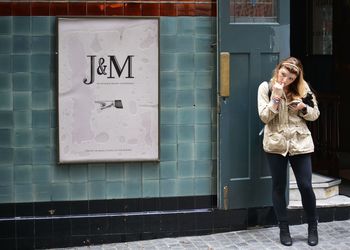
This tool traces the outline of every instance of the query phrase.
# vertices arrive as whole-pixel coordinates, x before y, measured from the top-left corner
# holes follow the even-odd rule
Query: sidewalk
[[[291,233],[293,240],[293,245],[290,247],[286,247],[280,244],[279,239],[279,231],[278,227],[254,229],[213,234],[209,235],[159,239],[140,241],[121,243],[108,244],[85,247],[61,248],[59,249],[76,250],[107,250],[152,249],[205,249],[209,250],[226,249],[248,249],[252,250],[261,249],[293,249],[297,250],[306,249],[316,249],[341,250],[350,249],[350,220],[336,221],[324,223],[319,223],[319,244],[314,247],[310,247],[307,243],[307,224],[290,226]]]

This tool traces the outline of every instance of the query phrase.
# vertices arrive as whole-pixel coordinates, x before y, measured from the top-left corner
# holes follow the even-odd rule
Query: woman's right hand
[[[282,97],[284,84],[283,83],[281,84],[277,82],[272,86],[272,96],[275,97],[280,97],[278,98]]]

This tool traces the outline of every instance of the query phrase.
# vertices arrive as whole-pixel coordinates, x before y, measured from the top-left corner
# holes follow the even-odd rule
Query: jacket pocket
[[[292,143],[295,149],[294,150],[301,153],[307,151],[313,150],[314,148],[313,140],[311,134],[311,132],[307,129],[300,129],[302,130],[297,130],[294,137],[293,136],[293,141]]]
[[[264,138],[264,150],[268,152],[277,153],[283,153],[285,152],[287,147],[287,143],[285,138],[282,134],[278,133],[268,133]]]

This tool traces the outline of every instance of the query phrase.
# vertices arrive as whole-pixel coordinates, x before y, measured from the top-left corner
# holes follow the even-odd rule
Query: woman
[[[301,194],[303,207],[307,215],[308,227],[308,244],[314,246],[318,244],[317,220],[315,195],[312,188],[312,177],[311,154],[314,150],[314,146],[311,134],[307,126],[306,121],[313,121],[317,119],[320,113],[317,104],[316,97],[311,91],[307,83],[303,77],[303,68],[301,62],[297,59],[293,57],[289,57],[278,64],[274,70],[272,79],[268,82],[261,83],[258,89],[258,110],[260,118],[265,125],[264,130],[263,147],[266,154],[272,177],[272,199],[275,213],[279,223],[281,244],[289,246],[292,245],[292,241],[289,230],[289,226],[287,218],[287,207],[285,193],[287,185],[287,180],[288,162],[290,163],[296,178],[298,187]]]

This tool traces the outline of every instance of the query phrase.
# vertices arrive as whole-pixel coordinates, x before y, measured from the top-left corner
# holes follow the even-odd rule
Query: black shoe
[[[281,244],[285,245],[286,246],[291,246],[292,244],[292,239],[290,235],[289,226],[287,222],[281,222],[279,223],[280,233],[280,240]]]
[[[317,225],[317,221],[313,222],[309,222],[308,225],[308,244],[311,246],[316,246],[318,243],[318,236]]]

